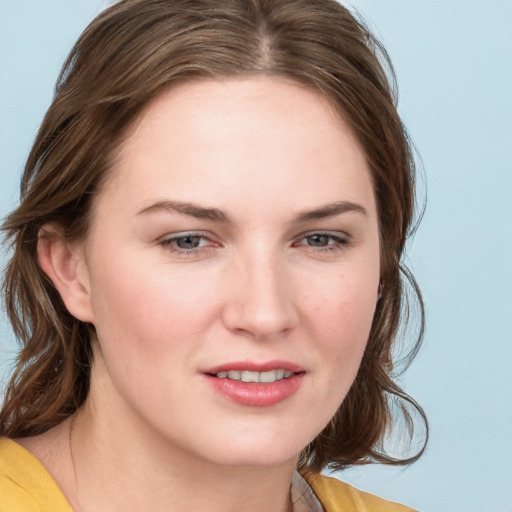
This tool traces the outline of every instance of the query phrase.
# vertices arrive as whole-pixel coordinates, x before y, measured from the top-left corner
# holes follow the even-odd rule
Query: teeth
[[[279,376],[281,371],[284,376],[284,370],[272,370],[274,371],[269,371],[260,373],[259,376],[259,382],[273,382],[277,380],[281,380],[283,376]]]
[[[257,372],[249,371],[242,371],[240,376],[240,380],[244,382],[259,382],[259,375],[261,375]]]
[[[216,378],[227,378],[233,380],[237,380],[249,383],[269,383],[288,378],[293,375],[293,372],[282,369],[273,370],[264,372],[244,371],[221,371],[216,374]]]

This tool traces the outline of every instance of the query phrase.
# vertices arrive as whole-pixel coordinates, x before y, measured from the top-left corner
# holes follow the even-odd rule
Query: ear
[[[71,315],[84,322],[94,323],[94,317],[91,305],[89,279],[85,258],[83,244],[72,244],[63,236],[61,230],[52,225],[44,225],[39,232],[37,249],[40,266],[50,279],[60,294],[65,305]]]

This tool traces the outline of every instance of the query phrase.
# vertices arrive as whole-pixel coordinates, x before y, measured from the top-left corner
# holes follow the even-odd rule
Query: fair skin
[[[44,463],[76,511],[123,510],[238,512],[286,510],[290,482],[300,451],[324,428],[340,405],[354,379],[366,344],[377,299],[379,279],[379,239],[377,214],[370,174],[361,148],[343,119],[319,95],[282,79],[258,77],[248,79],[192,82],[168,90],[149,105],[123,141],[111,176],[94,203],[89,234],[84,242],[69,244],[54,235],[40,238],[39,262],[55,284],[71,314],[95,325],[97,333],[89,397],[73,421],[71,452],[69,448],[69,421],[41,436],[21,441]],[[268,384],[241,384],[238,376],[219,373],[229,365],[231,370],[257,370],[271,380],[279,379],[278,370],[287,370],[287,378]]]

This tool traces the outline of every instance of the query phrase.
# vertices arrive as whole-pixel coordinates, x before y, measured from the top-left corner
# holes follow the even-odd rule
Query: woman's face
[[[89,235],[82,248],[82,279],[89,301],[89,312],[83,319],[95,324],[100,350],[96,348],[91,397],[97,414],[116,427],[118,434],[134,428],[140,440],[157,438],[186,456],[226,465],[272,465],[292,461],[331,419],[353,382],[366,345],[375,308],[379,279],[379,237],[375,201],[370,174],[361,148],[344,121],[316,94],[284,80],[260,77],[241,80],[192,82],[170,89],[150,104],[123,142],[111,177],[95,202]]]

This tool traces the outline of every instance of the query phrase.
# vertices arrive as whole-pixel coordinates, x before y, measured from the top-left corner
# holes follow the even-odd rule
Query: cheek
[[[315,288],[311,285],[308,299],[309,305],[309,328],[313,331],[316,344],[322,355],[323,363],[330,371],[330,379],[337,382],[343,381],[342,389],[350,385],[356,374],[369,337],[377,300],[378,274],[369,267],[367,273],[341,273],[332,278],[329,283]]]
[[[96,265],[100,272],[95,277],[96,289],[92,290],[98,342],[109,379],[118,394],[134,408],[159,411],[177,401],[183,394],[182,381],[189,368],[193,366],[194,356],[203,337],[208,309],[204,302],[197,300],[199,290],[189,281],[171,276],[168,267],[162,269],[155,265],[141,266],[141,262],[137,261],[130,265],[126,259],[123,265]]]
[[[128,256],[123,258],[112,259],[113,264],[106,263],[94,265],[98,272],[94,277],[95,288],[91,290],[92,303],[96,328],[100,342],[114,345],[118,348],[123,347],[127,354],[133,352],[133,357],[160,358],[169,352],[176,354],[184,340],[193,340],[199,337],[214,308],[212,301],[212,281],[196,279],[194,275],[188,272],[175,272],[166,264],[150,264],[142,258],[130,260]]]
[[[346,338],[351,332],[357,341],[364,333],[368,336],[376,305],[379,274],[370,266],[360,270],[340,272],[324,279],[319,283],[313,280],[305,283],[305,288],[309,290],[306,301],[310,303],[308,307],[317,326],[322,328],[328,338],[338,335]]]

